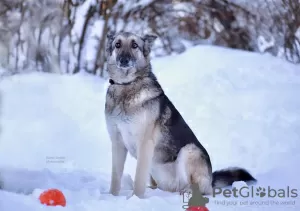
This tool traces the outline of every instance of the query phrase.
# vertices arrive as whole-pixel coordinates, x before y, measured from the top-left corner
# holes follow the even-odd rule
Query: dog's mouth
[[[134,67],[134,62],[132,61],[127,61],[129,62],[125,64],[119,61],[117,63],[117,67],[120,69],[127,70]]]

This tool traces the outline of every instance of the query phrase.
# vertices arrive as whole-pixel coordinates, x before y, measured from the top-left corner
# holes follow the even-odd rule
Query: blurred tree
[[[188,46],[203,44],[217,45],[250,51],[265,52],[270,52],[275,56],[284,56],[289,62],[300,63],[300,0],[257,0],[249,1],[227,0],[82,0],[64,0],[60,1],[44,0],[0,0],[0,65],[8,69],[10,74],[32,70],[73,74],[83,71],[105,77],[105,44],[107,31],[117,31],[124,30],[142,34],[151,31],[159,36],[152,56],[162,56],[185,51]]]

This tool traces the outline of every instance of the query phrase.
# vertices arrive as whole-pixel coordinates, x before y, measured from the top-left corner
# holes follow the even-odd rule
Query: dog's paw
[[[109,195],[110,194],[114,196],[118,196],[120,191],[116,190],[111,188],[109,191]]]
[[[130,192],[126,197],[127,201],[128,200],[132,198],[136,197],[140,199],[142,199],[146,198],[144,194],[135,194],[134,191]]]
[[[128,200],[134,196],[134,192],[133,191],[129,191],[131,192],[126,196],[127,201]]]
[[[154,190],[158,188],[157,186],[151,186],[153,185],[149,186],[146,186],[149,188]]]
[[[133,192],[133,195],[139,197],[137,198],[144,199],[145,198],[145,194],[143,193],[137,193]]]

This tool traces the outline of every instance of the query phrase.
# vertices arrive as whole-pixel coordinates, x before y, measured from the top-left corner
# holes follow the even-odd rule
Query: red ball
[[[66,200],[64,195],[60,190],[56,189],[50,189],[45,191],[40,195],[39,199],[41,203],[46,205],[49,206],[66,206]]]
[[[193,206],[189,207],[186,211],[209,211],[207,207],[199,206]]]

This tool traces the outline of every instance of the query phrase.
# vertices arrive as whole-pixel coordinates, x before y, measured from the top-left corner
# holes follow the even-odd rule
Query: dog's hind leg
[[[207,160],[199,148],[192,144],[185,146],[182,150],[181,154],[182,158],[184,161],[187,179],[189,183],[189,186],[196,184],[199,186],[200,192],[204,195],[208,195],[212,194],[213,191],[212,186],[212,176],[211,167]]]
[[[192,175],[193,180],[194,183],[191,184],[198,184],[201,194],[206,195],[211,195],[213,192],[212,185],[211,181],[212,181],[210,177],[206,174],[202,174],[198,172],[195,172],[194,175]]]
[[[150,184],[149,188],[153,189],[157,189],[157,184],[155,180],[153,178],[151,174],[150,177]]]
[[[122,138],[119,132],[110,130],[109,133],[111,138],[112,144],[112,167],[111,178],[110,193],[114,195],[118,195],[121,187],[121,181],[124,169],[125,161],[126,161],[127,153],[128,152],[123,143],[121,139]]]

